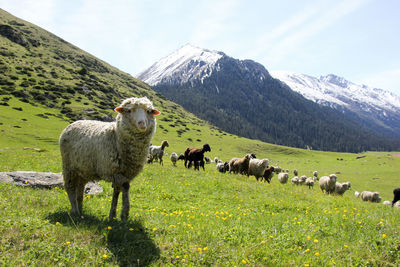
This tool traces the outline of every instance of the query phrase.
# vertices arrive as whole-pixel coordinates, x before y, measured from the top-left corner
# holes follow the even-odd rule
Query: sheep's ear
[[[123,112],[124,108],[122,107],[118,107],[114,109],[116,112],[121,113]]]
[[[152,114],[156,116],[157,115],[161,114],[161,112],[155,109],[153,109]]]

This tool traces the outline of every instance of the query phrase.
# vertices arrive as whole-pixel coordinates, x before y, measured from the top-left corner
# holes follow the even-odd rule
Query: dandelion
[[[320,253],[318,252],[317,251],[314,255],[318,257],[320,256]]]
[[[110,230],[113,228],[110,226],[108,226],[107,229]]]
[[[298,249],[301,250],[302,248],[303,247],[299,246]]]
[[[203,250],[203,251],[207,251],[208,249],[208,247],[204,247]]]
[[[306,249],[305,251],[307,254],[310,250],[311,249]]]
[[[108,255],[107,254],[103,254],[102,257],[103,259],[107,259],[108,257]]]
[[[382,234],[382,238],[386,238],[388,236],[386,234]]]
[[[333,265],[336,265],[336,262],[333,260],[331,261]]]
[[[307,264],[304,264],[304,267],[309,267],[311,265]]]
[[[202,252],[202,248],[197,248],[198,253],[199,252]]]
[[[66,245],[70,245],[70,241],[68,241],[67,240]]]
[[[56,222],[56,225],[62,225],[58,222]]]
[[[260,242],[261,245],[265,244],[265,241],[264,240]]]
[[[247,264],[247,261],[243,259],[242,262],[243,264]]]
[[[350,247],[346,244],[343,246],[346,248]]]
[[[133,228],[129,228],[129,231],[133,231],[134,229]]]
[[[315,238],[313,242],[315,243],[317,243],[320,242],[316,239]]]
[[[155,227],[151,230],[156,231],[158,229]]]
[[[307,240],[310,240],[312,238],[309,236],[307,236]]]

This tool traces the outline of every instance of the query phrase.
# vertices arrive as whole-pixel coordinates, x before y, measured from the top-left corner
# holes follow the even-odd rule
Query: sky
[[[333,73],[353,82],[387,90],[400,96],[400,1],[394,0],[212,0],[86,0],[0,0],[0,7],[11,14],[43,28],[127,73],[135,76],[149,67],[154,63],[188,43],[201,48],[223,52],[229,56],[239,59],[250,59],[262,64],[268,70],[282,70],[305,74],[316,77]]]

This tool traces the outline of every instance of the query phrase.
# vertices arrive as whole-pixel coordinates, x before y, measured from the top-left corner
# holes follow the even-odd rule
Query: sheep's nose
[[[139,121],[138,124],[139,128],[142,129],[146,129],[146,125],[145,121]]]

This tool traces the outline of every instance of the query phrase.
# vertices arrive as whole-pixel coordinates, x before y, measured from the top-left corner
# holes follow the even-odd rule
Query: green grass
[[[52,265],[187,265],[191,266],[206,265],[260,265],[265,266],[288,265],[390,265],[397,266],[400,262],[399,211],[379,204],[365,203],[354,197],[354,190],[380,191],[383,200],[392,200],[392,189],[397,187],[400,159],[387,152],[366,152],[364,158],[356,159],[359,154],[310,151],[279,146],[238,137],[222,132],[187,114],[178,115],[164,107],[164,113],[158,117],[158,127],[153,143],[157,144],[166,138],[171,145],[165,151],[181,153],[188,146],[200,146],[207,141],[213,150],[205,155],[225,160],[254,151],[259,158],[269,158],[272,164],[291,170],[298,169],[300,174],[310,175],[315,169],[322,175],[336,173],[340,181],[351,181],[353,188],[342,197],[333,197],[322,194],[317,186],[310,190],[305,186],[280,185],[275,176],[270,184],[256,182],[253,177],[217,173],[214,164],[206,165],[206,172],[184,169],[182,161],[178,161],[178,167],[173,167],[168,157],[164,156],[164,167],[158,164],[146,165],[144,170],[131,184],[131,204],[130,219],[126,222],[107,220],[113,187],[109,184],[101,182],[106,192],[96,196],[86,196],[84,202],[84,218],[69,217],[68,213],[70,206],[64,189],[46,190],[37,190],[0,183],[0,264],[9,266],[22,265],[45,266]],[[36,115],[50,112],[39,106],[35,107],[14,99],[9,100],[10,106],[0,106],[0,171],[31,170],[61,172],[61,163],[57,141],[61,131],[69,123],[53,115],[47,119]],[[25,147],[41,148],[41,152],[22,149]],[[11,107],[21,107],[23,111],[16,110]]]
[[[399,211],[379,204],[365,203],[354,197],[354,190],[379,191],[383,200],[392,200],[392,189],[399,186],[400,158],[386,152],[366,152],[364,158],[357,159],[358,154],[311,151],[268,144],[231,135],[200,120],[182,108],[153,91],[147,85],[39,28],[1,11],[0,22],[7,24],[13,21],[26,25],[13,28],[40,42],[41,46],[25,48],[1,36],[0,143],[0,172],[23,170],[61,172],[61,161],[58,144],[59,135],[73,117],[86,116],[85,109],[95,109],[99,115],[114,114],[112,110],[123,98],[134,96],[148,96],[162,113],[157,119],[158,128],[152,144],[160,144],[165,138],[171,144],[165,151],[181,153],[189,146],[199,147],[208,142],[213,150],[205,155],[211,158],[217,157],[224,161],[253,152],[260,158],[268,158],[270,163],[290,170],[297,169],[300,175],[310,175],[318,169],[320,176],[336,173],[340,182],[350,181],[353,188],[342,197],[333,197],[322,194],[317,186],[310,190],[306,187],[279,184],[274,176],[271,184],[259,183],[252,177],[217,173],[214,164],[206,165],[206,172],[184,169],[182,161],[174,168],[166,155],[164,166],[146,165],[142,173],[131,184],[131,204],[130,219],[126,222],[108,220],[112,190],[111,184],[101,182],[105,193],[95,196],[84,196],[84,218],[69,217],[70,205],[64,189],[38,190],[0,183],[0,266],[47,266],[150,265],[269,266],[308,265],[399,266],[400,259]],[[87,69],[87,74],[79,74],[83,67]],[[38,152],[23,148],[40,148]],[[84,92],[84,86],[92,92]]]
[[[191,266],[206,265],[306,265],[390,265],[397,266],[400,262],[399,211],[379,204],[363,203],[350,193],[340,197],[325,196],[316,188],[310,190],[305,186],[280,185],[274,177],[271,184],[260,183],[251,178],[238,175],[220,174],[208,165],[205,173],[185,169],[181,164],[175,168],[166,162],[164,168],[156,164],[146,166],[144,171],[131,183],[131,206],[130,219],[126,222],[107,220],[112,191],[110,184],[102,183],[106,193],[95,196],[86,196],[84,202],[84,219],[69,216],[67,212],[70,208],[65,191],[61,189],[49,190],[36,190],[0,184],[0,206],[2,211],[0,227],[0,263],[8,265],[100,265],[104,264],[119,265],[157,265],[182,264]]]

